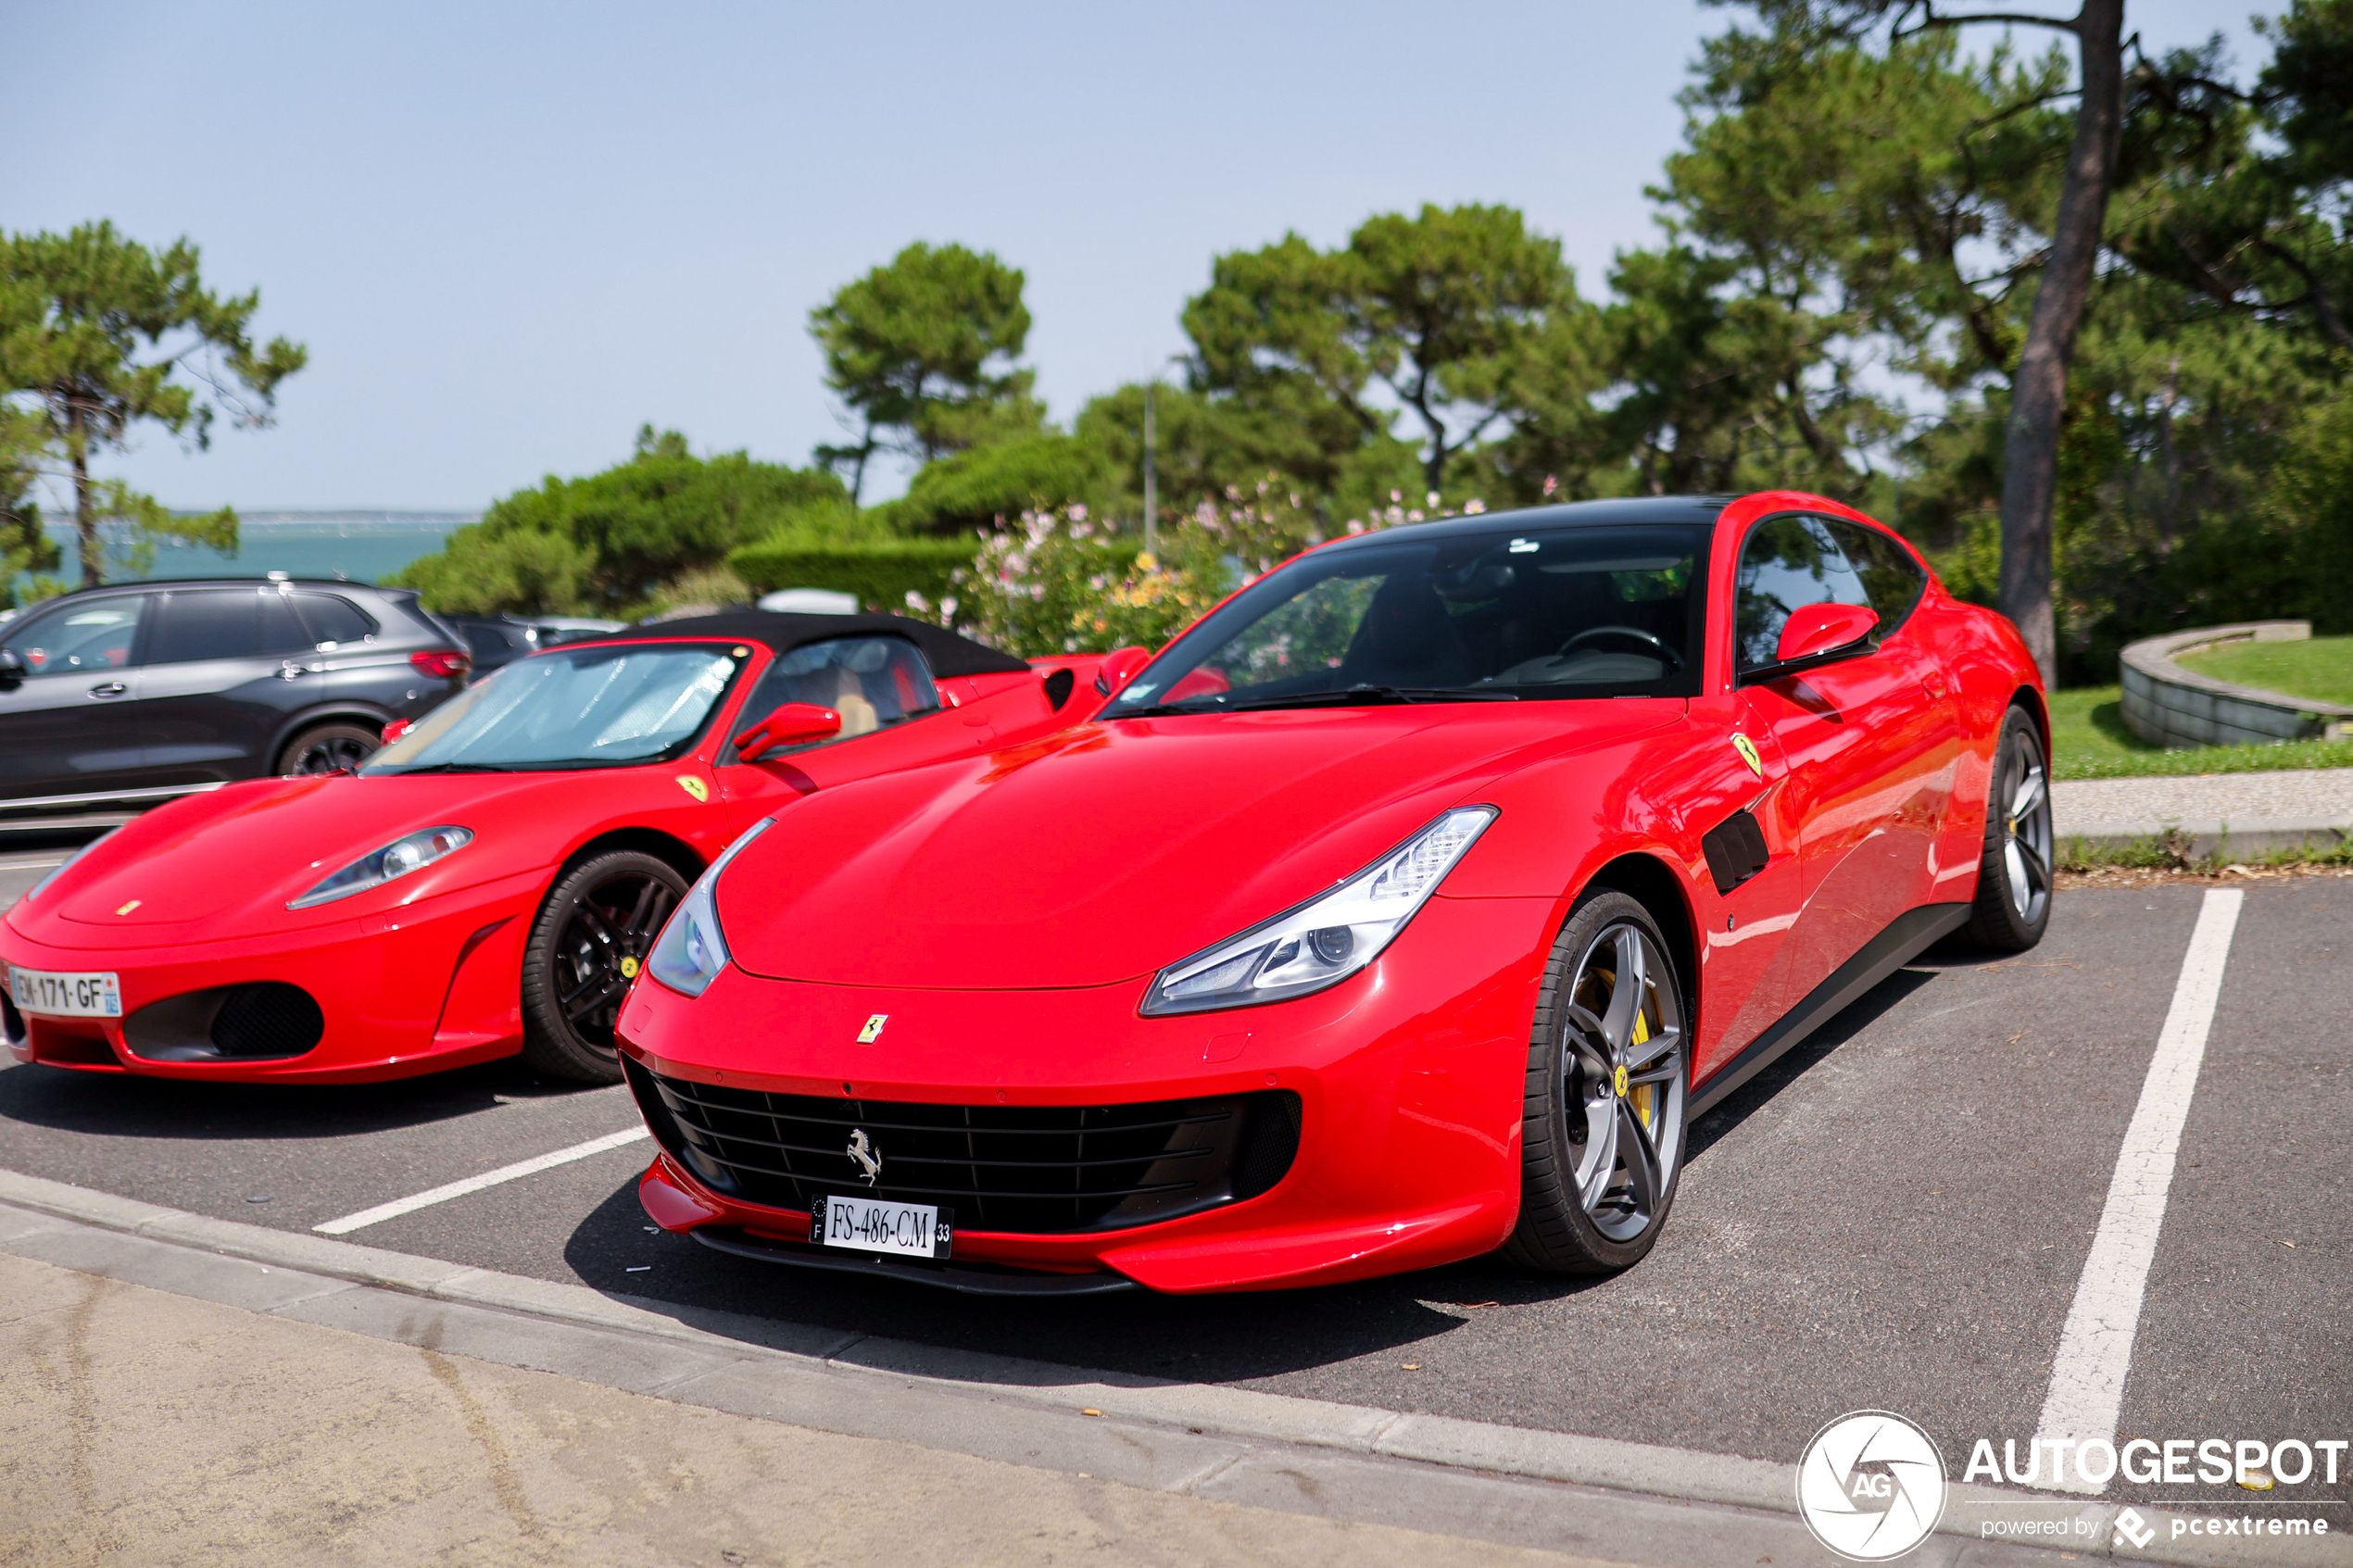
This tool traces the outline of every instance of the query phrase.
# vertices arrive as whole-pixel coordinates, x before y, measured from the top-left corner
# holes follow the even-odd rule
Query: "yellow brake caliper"
[[[1647,1083],[1632,1086],[1628,1095],[1636,1114],[1646,1127],[1650,1126],[1654,1085]],[[1650,1037],[1646,1007],[1638,1011],[1632,1026],[1632,1043],[1638,1046],[1646,1043]]]

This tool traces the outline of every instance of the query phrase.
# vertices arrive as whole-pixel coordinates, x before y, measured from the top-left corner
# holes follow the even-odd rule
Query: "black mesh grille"
[[[1042,1234],[1112,1229],[1175,1217],[1268,1190],[1288,1172],[1299,1142],[1299,1097],[1284,1090],[1208,1098],[1092,1107],[964,1106],[786,1095],[709,1085],[657,1073],[624,1057],[631,1083],[658,1140],[715,1190],[750,1203],[805,1212],[818,1192],[869,1193],[893,1200],[950,1206],[960,1229]],[[870,1187],[847,1149],[861,1130],[881,1164]]]
[[[319,1005],[306,990],[287,983],[263,982],[232,987],[213,1019],[209,1033],[213,1047],[223,1056],[248,1058],[280,1058],[300,1055],[316,1046],[323,1034],[324,1021]]]
[[[0,1036],[5,1036],[6,1044],[11,1047],[20,1046],[28,1038],[28,1027],[5,989],[0,989]]]

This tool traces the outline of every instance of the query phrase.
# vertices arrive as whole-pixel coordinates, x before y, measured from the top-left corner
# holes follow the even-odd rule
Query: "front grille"
[[[231,987],[212,1020],[208,1033],[211,1044],[221,1056],[252,1059],[288,1058],[305,1053],[318,1044],[323,1033],[324,1019],[317,1001],[303,988],[281,982],[261,982]]]
[[[624,1056],[630,1084],[659,1142],[718,1193],[753,1204],[806,1212],[818,1192],[843,1192],[951,1208],[959,1229],[1041,1234],[1108,1230],[1175,1217],[1266,1192],[1284,1176],[1298,1150],[1300,1098],[1289,1091],[1108,1106],[964,1106],[789,1095],[704,1084],[654,1073]],[[870,1187],[848,1150],[861,1130],[881,1167]]]

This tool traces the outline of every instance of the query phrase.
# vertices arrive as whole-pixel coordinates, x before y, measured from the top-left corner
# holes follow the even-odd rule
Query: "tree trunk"
[[[105,581],[103,552],[88,470],[84,416],[78,401],[70,406],[69,416],[69,445],[74,480],[77,532],[82,586],[97,586]]]
[[[2047,684],[2057,684],[2052,562],[2057,478],[2070,364],[2100,246],[2120,125],[2122,0],[2083,0],[2075,26],[2080,46],[2082,95],[2045,273],[2038,288],[2013,388],[2006,436],[2001,523],[2002,555],[1997,607],[2017,624]]]

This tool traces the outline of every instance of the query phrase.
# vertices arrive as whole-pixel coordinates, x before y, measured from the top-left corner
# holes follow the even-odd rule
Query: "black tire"
[[[675,867],[650,854],[623,850],[598,854],[560,874],[535,916],[523,960],[522,996],[524,1027],[523,1060],[536,1070],[552,1077],[595,1084],[619,1083],[623,1075],[613,1033],[620,1002],[668,915],[686,891],[688,881]]]
[[[1525,1093],[1521,1212],[1504,1251],[1520,1265],[1547,1273],[1589,1273],[1622,1270],[1640,1261],[1654,1246],[1673,1202],[1682,1162],[1689,1076],[1689,999],[1664,936],[1644,906],[1626,894],[1602,888],[1583,895],[1564,925],[1548,961],[1531,1033]],[[1632,954],[1641,968],[1630,993],[1618,985]]]
[[[281,775],[330,773],[357,767],[382,746],[381,732],[352,721],[337,721],[314,726],[296,734],[280,752],[275,771]]]
[[[2056,856],[2047,765],[2038,727],[2027,713],[2013,706],[2005,717],[1989,785],[1986,833],[1977,889],[1967,934],[1978,945],[2002,951],[2023,951],[2040,943],[2049,922]]]

